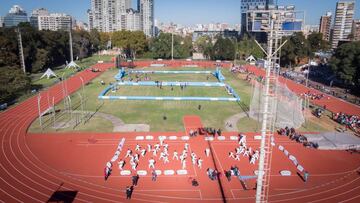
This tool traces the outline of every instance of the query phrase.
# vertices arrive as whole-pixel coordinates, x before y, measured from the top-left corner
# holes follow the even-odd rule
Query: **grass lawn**
[[[68,123],[71,122],[70,114],[66,113],[61,116],[59,114],[56,118],[56,124],[61,128],[54,128],[52,117],[51,115],[46,116],[42,118],[43,123],[44,131],[49,132],[69,132],[73,131],[86,132],[96,132],[98,128],[102,128],[104,130],[101,132],[112,132],[113,128],[113,126],[111,122],[105,119],[98,116],[96,116],[88,120],[88,122],[79,122],[79,123],[74,129],[75,123]],[[29,129],[30,132],[34,133],[38,133],[43,132],[43,131],[40,126],[39,119],[36,119]],[[73,114],[73,118],[74,118],[72,121],[76,122],[76,117],[80,119],[81,114]]]
[[[218,82],[217,78],[214,76],[210,74],[146,74],[147,77],[149,77],[150,81],[170,81],[177,82],[175,81],[182,82]],[[124,77],[124,80],[128,80],[131,78],[135,80],[135,74],[131,74]],[[142,74],[138,76],[143,80],[145,76],[146,75]]]
[[[224,87],[187,87],[183,90],[178,86],[173,86],[175,87],[168,86],[160,88],[155,86],[119,86],[119,88],[115,93],[110,90],[107,94],[107,96],[167,96],[172,97],[170,96],[179,97],[225,97],[232,98],[232,96],[227,93]]]
[[[48,79],[45,77],[41,79],[40,79],[43,74],[44,73],[39,73],[37,74],[33,74],[30,76],[32,80],[32,85],[44,88],[48,87],[58,82],[59,82],[58,78],[52,78]],[[75,61],[82,69],[86,69],[95,64],[99,61],[111,61],[112,56],[94,56],[87,58],[77,61]],[[66,78],[76,73],[76,70],[72,69],[65,69],[65,65],[53,68],[52,69],[57,76],[60,77],[64,76]]]
[[[113,68],[105,72],[97,78],[85,86],[85,93],[87,100],[85,110],[94,112],[96,111],[115,116],[119,118],[127,124],[145,124],[150,125],[150,130],[159,132],[172,131],[183,131],[183,117],[186,115],[196,115],[200,116],[205,127],[225,128],[225,120],[234,115],[243,112],[244,105],[246,109],[250,102],[252,87],[246,82],[225,69],[222,72],[226,79],[225,82],[231,86],[240,97],[242,101],[242,106],[235,102],[185,101],[140,101],[108,100],[104,101],[96,99],[109,83],[115,83],[114,76],[118,73],[118,69]],[[161,90],[156,87],[140,87],[120,86],[120,89],[115,93],[108,92],[108,94],[132,96],[130,95],[151,96],[203,96],[216,97],[221,96],[232,97],[226,93],[225,88],[197,87],[189,87],[185,90],[181,91],[180,87],[174,87],[173,92],[170,87],[165,87]],[[93,117],[88,124],[79,126],[75,129],[71,128],[64,128],[57,131],[83,131],[106,132],[111,132],[113,128],[111,123],[98,117]],[[196,81],[203,82],[207,80],[206,75],[186,74],[151,74],[151,81],[156,77],[161,77],[161,81]],[[259,132],[261,125],[254,120],[249,118],[241,118],[237,124],[240,132]],[[321,125],[322,124],[310,119],[305,127],[298,130],[309,132],[317,131],[319,132],[328,130]],[[205,70],[200,68],[166,68],[148,68],[151,70]],[[72,97],[73,106],[79,99],[77,94],[73,94]],[[40,127],[32,126],[29,131],[38,131]],[[56,108],[62,110],[64,103],[60,103]],[[43,131],[51,131],[55,130],[50,127]],[[107,85],[101,85],[99,81],[104,81]],[[37,121],[32,125],[38,125]],[[200,104],[201,110],[197,109]],[[213,71],[215,69],[206,69]],[[80,111],[80,108],[75,109]]]

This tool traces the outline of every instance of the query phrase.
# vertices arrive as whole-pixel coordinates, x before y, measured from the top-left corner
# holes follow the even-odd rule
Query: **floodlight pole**
[[[174,60],[174,34],[172,31],[172,41],[171,54],[172,60]]]
[[[20,28],[18,27],[16,30],[16,31],[18,35],[18,43],[19,49],[20,63],[24,73],[26,74],[26,68],[24,58],[23,48],[22,39]]]
[[[306,78],[306,87],[308,87],[309,76],[310,72],[311,63],[311,59],[309,58],[308,66],[308,70]]]
[[[278,71],[274,70],[275,66],[276,59],[276,55],[284,44],[287,42],[285,41],[282,45],[278,47],[277,33],[279,28],[278,25],[275,29],[274,24],[276,20],[279,20],[279,15],[276,13],[270,12],[270,26],[268,44],[267,49],[267,53],[260,45],[260,47],[265,53],[267,57],[265,81],[265,89],[263,95],[264,99],[262,115],[262,124],[261,135],[260,152],[258,174],[256,192],[256,203],[263,203],[268,202],[269,183],[270,181],[271,164],[272,148],[271,144],[273,137],[274,127],[274,123],[276,118],[276,114],[274,114],[274,110],[276,109],[274,101],[276,100],[276,86]],[[274,37],[276,38],[274,42]]]
[[[72,42],[72,38],[71,27],[69,27],[69,39],[70,53],[70,62],[73,62],[73,51]]]
[[[41,106],[40,105],[41,101],[41,97],[40,92],[37,99],[38,99],[38,106],[39,120],[40,125],[41,129],[42,130],[43,130],[42,126],[41,111]]]

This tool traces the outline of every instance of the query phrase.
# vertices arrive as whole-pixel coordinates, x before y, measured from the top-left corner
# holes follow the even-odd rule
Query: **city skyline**
[[[227,0],[219,2],[218,0],[200,0],[196,1],[190,0],[155,0],[155,19],[159,22],[168,23],[172,22],[188,26],[192,25],[201,24],[215,23],[219,22],[233,24],[240,24],[241,13],[240,12],[241,0]],[[54,0],[50,1],[42,0],[0,0],[2,6],[0,9],[0,16],[5,16],[13,5],[18,4],[29,14],[31,14],[32,10],[43,7],[47,9],[51,12],[71,14],[76,19],[87,23],[87,11],[90,7],[90,0],[80,0],[76,1],[68,0]],[[320,22],[320,17],[328,11],[335,12],[336,4],[337,0],[316,0],[317,4],[312,0],[277,0],[279,5],[295,5],[296,10],[304,10],[306,13],[306,20],[305,24],[310,25],[318,25]],[[355,3],[355,14],[354,19],[360,19],[360,3]],[[136,0],[132,0],[132,7],[136,9]]]

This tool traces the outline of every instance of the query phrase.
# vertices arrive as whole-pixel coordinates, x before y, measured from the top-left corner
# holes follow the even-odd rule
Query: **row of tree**
[[[330,61],[330,65],[332,70],[338,78],[342,80],[346,86],[351,88],[356,95],[360,95],[360,41],[355,41],[357,42],[352,42],[343,44],[336,49]]]

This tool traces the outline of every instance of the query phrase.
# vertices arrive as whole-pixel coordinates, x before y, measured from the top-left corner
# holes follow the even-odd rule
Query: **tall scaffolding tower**
[[[286,42],[281,43],[281,24],[282,16],[280,12],[274,10],[269,12],[270,16],[270,23],[269,28],[267,31],[268,35],[267,50],[263,49],[260,44],[258,44],[265,54],[266,54],[267,60],[265,64],[266,71],[264,89],[262,97],[264,98],[262,115],[261,138],[260,153],[256,194],[256,203],[268,202],[268,198],[270,179],[272,152],[273,135],[275,130],[274,125],[276,120],[277,96],[277,87],[279,71],[280,68],[276,65],[279,61],[279,51]]]
[[[26,73],[26,68],[25,64],[23,51],[22,38],[20,29],[19,27],[17,28],[16,29],[18,40],[19,53],[20,59],[20,63],[24,73]]]

